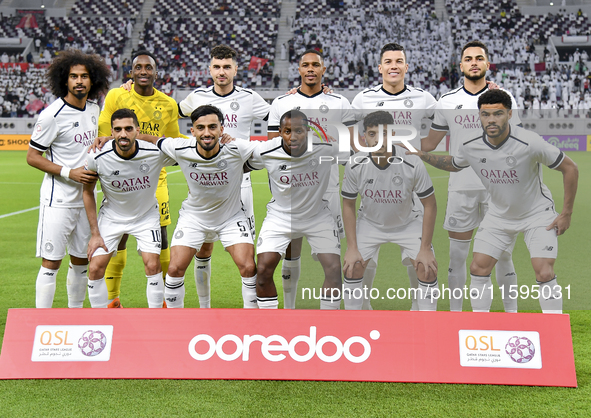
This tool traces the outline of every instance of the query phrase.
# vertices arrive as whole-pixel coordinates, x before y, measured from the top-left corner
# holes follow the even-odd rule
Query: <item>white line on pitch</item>
[[[0,219],[3,218],[9,217],[11,216],[20,214],[35,210],[39,209],[39,206],[19,211],[6,214],[2,215],[0,215]]]

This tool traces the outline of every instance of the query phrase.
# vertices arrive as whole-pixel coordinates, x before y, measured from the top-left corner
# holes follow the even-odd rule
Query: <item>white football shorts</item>
[[[477,228],[484,216],[488,207],[489,194],[484,190],[469,190],[467,191],[449,191],[448,196],[444,224],[443,226],[445,230],[458,233],[471,231]]]
[[[78,208],[58,208],[46,206],[42,204],[39,211],[39,220],[37,234],[37,244],[36,257],[40,257],[48,260],[55,261],[61,260],[66,256],[66,247],[68,252],[71,256],[86,259],[88,244],[91,236],[88,220],[84,207]]]

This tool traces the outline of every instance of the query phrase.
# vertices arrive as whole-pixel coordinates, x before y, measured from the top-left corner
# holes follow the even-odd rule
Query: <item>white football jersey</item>
[[[450,155],[455,156],[463,141],[467,138],[472,138],[482,133],[482,126],[480,121],[477,102],[480,95],[489,90],[487,85],[484,89],[474,94],[467,91],[463,86],[442,95],[437,104],[431,129],[438,131],[445,131],[450,133]],[[450,173],[448,191],[477,190],[483,190],[484,186],[470,167],[457,173]],[[510,92],[504,91],[511,96],[513,113],[510,123],[516,125],[521,123],[517,110],[517,104]]]
[[[234,87],[231,93],[224,96],[218,95],[215,91],[213,86],[206,88],[197,88],[179,103],[179,115],[182,117],[190,117],[191,113],[198,107],[202,105],[212,105],[218,107],[224,115],[224,132],[235,138],[240,139],[250,140],[251,123],[256,119],[265,120],[269,113],[270,105],[257,93],[249,89],[238,87]]]
[[[331,121],[341,123],[348,127],[355,125],[355,116],[348,100],[343,96],[336,94],[326,94],[321,91],[311,96],[304,95],[298,88],[297,93],[284,95],[277,97],[272,103],[268,121],[268,132],[278,132],[282,115],[288,111],[296,109],[305,114],[308,118],[312,125],[319,125],[327,135],[337,140],[339,138],[337,128],[331,125]],[[330,192],[339,192],[339,170],[336,164],[332,169],[327,191]]]
[[[115,140],[111,140],[104,145],[102,151],[95,153],[89,153],[87,161],[87,168],[98,173],[103,194],[103,198],[100,209],[100,215],[116,222],[127,222],[132,223],[141,218],[151,211],[158,211],[158,204],[155,194],[161,169],[165,166],[174,165],[175,161],[163,153],[154,145],[148,142],[139,140],[136,143],[137,150],[130,158],[124,158],[116,152]]]
[[[487,213],[502,219],[521,220],[538,213],[548,210],[554,210],[554,202],[548,188],[543,184],[541,163],[553,169],[559,166],[565,157],[564,153],[554,146],[548,143],[537,134],[516,126],[511,126],[510,136],[498,146],[492,145],[483,134],[466,141],[458,148],[457,155],[453,157],[453,165],[457,168],[472,167],[486,189],[490,195],[489,211]]]
[[[382,110],[392,113],[395,125],[412,125],[417,131],[417,135],[410,142],[416,149],[420,149],[420,142],[421,120],[424,118],[432,118],[436,104],[435,98],[428,92],[421,89],[405,85],[403,90],[395,94],[390,93],[385,90],[382,84],[374,87],[368,88],[357,94],[352,102],[352,106],[355,111],[357,120],[362,120],[367,114]],[[408,135],[408,132],[404,132],[403,135]]]
[[[283,141],[281,137],[276,137],[270,140],[260,144],[255,150],[250,160],[247,161],[247,166],[255,171],[266,168],[268,172],[270,189],[273,197],[267,206],[268,211],[288,222],[296,221],[300,222],[317,215],[321,210],[327,206],[327,201],[323,200],[323,196],[328,186],[332,166],[336,164],[338,157],[349,158],[349,154],[339,156],[338,143],[314,143],[312,150],[298,157],[293,157],[286,152],[283,147]]]
[[[219,152],[211,158],[205,158],[198,153],[196,138],[163,138],[158,141],[158,147],[166,154],[177,161],[188,183],[189,193],[182,205],[181,211],[189,211],[197,214],[202,225],[209,227],[216,227],[235,214],[242,208],[240,193],[243,174],[243,167],[245,162],[252,154],[258,142],[236,141],[220,146]]]
[[[32,148],[45,153],[47,159],[61,166],[65,166],[74,169],[84,166],[86,160],[88,147],[94,142],[98,132],[98,120],[100,109],[95,102],[87,101],[84,109],[77,108],[59,98],[42,111],[34,128],[29,145]],[[41,186],[40,203],[52,207],[84,207],[82,196],[83,185],[72,180],[46,173]]]
[[[341,194],[345,199],[357,199],[357,195],[361,195],[361,206],[358,212],[359,219],[363,218],[380,230],[387,230],[397,228],[406,225],[422,213],[418,211],[413,211],[413,191],[417,194],[419,198],[426,198],[434,193],[433,184],[422,161],[415,155],[405,155],[405,150],[398,146],[394,145],[392,154],[387,165],[383,167],[378,166],[368,153],[362,152],[355,154],[352,158],[352,163],[346,165]]]

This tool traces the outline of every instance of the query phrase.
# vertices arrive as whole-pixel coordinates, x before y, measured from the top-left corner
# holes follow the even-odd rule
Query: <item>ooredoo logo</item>
[[[244,335],[242,338],[233,334],[227,334],[221,337],[217,341],[211,336],[207,334],[199,334],[192,338],[188,346],[189,353],[194,360],[203,361],[211,359],[215,354],[223,361],[233,361],[242,356],[242,361],[248,361],[250,356],[252,342],[261,342],[260,351],[264,358],[275,363],[286,359],[287,355],[297,362],[306,362],[312,359],[315,355],[323,362],[330,363],[337,361],[343,356],[352,363],[361,363],[367,360],[371,354],[371,344],[367,339],[361,336],[352,336],[343,342],[338,337],[329,335],[317,339],[317,330],[316,326],[310,326],[309,335],[297,335],[288,342],[286,338],[280,335],[271,335],[267,337],[260,335]],[[379,339],[380,331],[372,330],[369,334],[370,339],[375,340]],[[197,345],[201,342],[205,342],[208,348],[205,352],[198,352]],[[296,351],[297,345],[307,346],[307,350],[302,354],[302,349]],[[232,352],[230,343],[224,347],[227,342],[232,342],[235,347]],[[333,349],[324,349],[328,345],[332,345]],[[362,347],[352,349],[358,344]],[[203,344],[199,344],[202,351]]]

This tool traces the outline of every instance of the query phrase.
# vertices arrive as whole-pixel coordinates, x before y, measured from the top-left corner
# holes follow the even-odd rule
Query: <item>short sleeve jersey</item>
[[[95,103],[88,100],[84,109],[77,108],[59,98],[42,111],[34,128],[29,145],[33,149],[45,153],[47,159],[61,166],[68,167],[72,169],[84,166],[86,160],[88,147],[92,144],[97,136],[99,113],[99,106]],[[73,180],[45,173],[41,188],[40,199],[41,204],[53,207],[71,208],[84,206],[82,196],[83,185]]]
[[[437,103],[432,129],[438,131],[445,131],[450,133],[450,155],[455,156],[458,149],[465,140],[481,134],[482,130],[477,104],[479,96],[489,90],[487,86],[476,94],[470,93],[462,86],[443,95]],[[472,170],[468,168],[457,173],[450,173],[448,191],[477,190],[483,190],[483,185]],[[517,125],[521,123],[518,112],[514,110],[510,124]],[[517,105],[511,93],[506,91],[511,96],[512,108],[517,110]]]
[[[337,143],[314,143],[311,151],[307,151],[299,157],[293,157],[286,152],[283,147],[283,141],[281,137],[276,137],[258,145],[247,165],[250,169],[257,170],[266,168],[268,172],[270,189],[273,197],[267,206],[268,211],[288,222],[297,221],[304,221],[318,214],[326,205],[323,196],[328,186],[332,166],[336,163],[339,152]]]
[[[337,128],[330,123],[335,122],[341,123],[347,127],[352,126],[356,123],[354,114],[348,100],[343,96],[336,94],[326,94],[321,91],[311,96],[307,96],[298,90],[296,94],[290,94],[277,97],[272,103],[268,123],[268,131],[273,132],[278,132],[280,125],[280,119],[285,112],[296,109],[306,114],[311,124],[319,133],[321,128],[327,135],[336,139],[339,138]],[[332,192],[339,192],[339,170],[336,164],[332,169],[327,191]]]
[[[394,125],[409,125],[414,127],[417,132],[416,136],[410,142],[415,148],[420,149],[420,142],[421,120],[425,118],[432,118],[437,101],[431,94],[421,89],[405,85],[403,89],[399,92],[394,94],[388,92],[380,85],[374,87],[368,88],[357,94],[352,103],[357,120],[361,120],[368,114],[377,111],[384,110],[392,113],[394,120]],[[401,134],[408,135],[408,131]]]
[[[122,88],[116,88],[110,90],[106,96],[103,108],[100,115],[99,124],[99,136],[111,136],[111,116],[117,110],[123,108],[127,108],[134,111],[138,119],[140,126],[140,133],[160,137],[181,137],[178,124],[178,108],[175,100],[154,88],[153,96],[141,96],[132,88],[130,92]]]
[[[565,157],[564,153],[554,146],[546,142],[537,134],[519,127],[511,126],[511,132],[508,138],[497,146],[492,145],[483,134],[465,142],[458,149],[457,155],[453,157],[453,165],[457,168],[472,167],[486,189],[490,193],[489,213],[501,219],[522,220],[542,211],[554,209],[554,202],[548,188],[544,185],[542,177],[542,164],[554,169],[560,165]]]
[[[355,154],[352,158],[352,163],[346,166],[341,195],[346,199],[356,199],[358,195],[361,196],[361,207],[358,213],[359,219],[363,218],[380,230],[390,230],[406,225],[416,217],[421,215],[419,211],[413,211],[413,191],[417,194],[419,198],[426,198],[434,193],[433,184],[422,161],[417,156],[405,155],[405,150],[395,145],[392,156],[388,159],[388,164],[382,167],[371,158],[371,154],[363,152]]]
[[[196,138],[190,138],[163,138],[158,141],[158,147],[167,155],[177,161],[186,179],[189,189],[189,195],[182,205],[181,212],[185,211],[195,214],[203,225],[207,227],[215,227],[238,212],[242,207],[240,190],[243,176],[243,165],[252,154],[257,142],[237,141],[224,145],[220,145],[219,153],[207,159],[198,153]]]
[[[202,105],[212,105],[218,107],[224,115],[224,132],[238,139],[250,140],[251,126],[252,122],[257,119],[261,120],[265,120],[269,113],[270,105],[257,93],[249,89],[239,87],[235,87],[229,94],[223,96],[216,93],[213,86],[206,88],[198,88],[192,92],[178,104],[179,112],[180,117],[190,117],[193,110]]]
[[[128,158],[122,157],[116,150],[115,141],[111,140],[105,144],[102,151],[88,155],[87,168],[98,173],[103,194],[103,198],[99,215],[115,222],[124,223],[130,223],[142,218],[151,211],[158,213],[158,203],[155,196],[160,171],[165,166],[175,164],[175,161],[164,154],[154,145],[148,142],[137,140],[136,145],[136,152]]]

